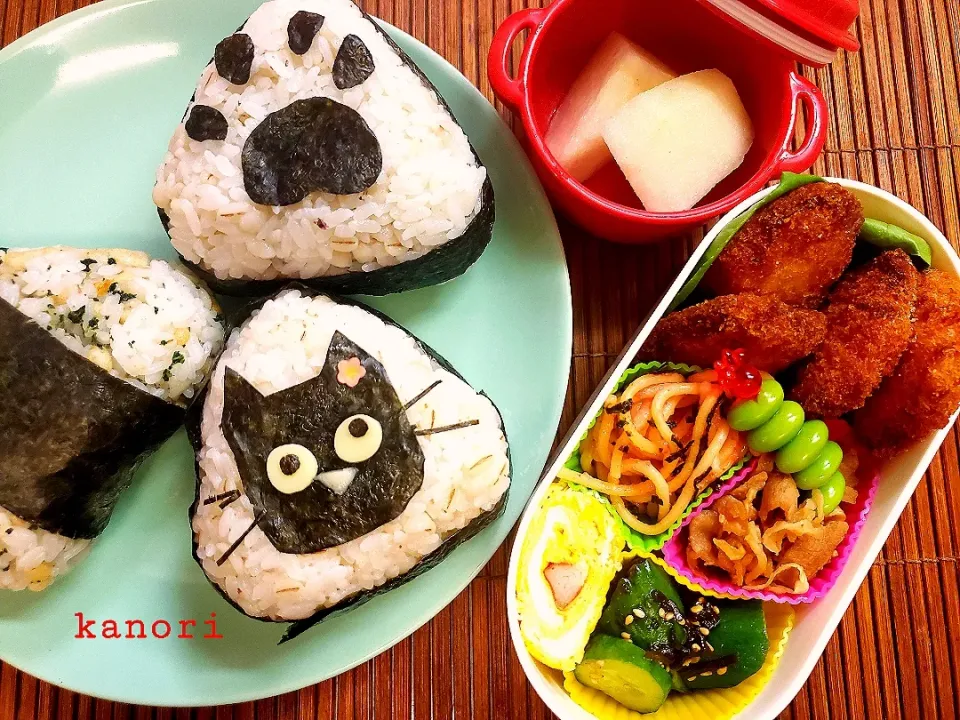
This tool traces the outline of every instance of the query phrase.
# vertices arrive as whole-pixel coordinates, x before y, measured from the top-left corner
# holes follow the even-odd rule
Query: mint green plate
[[[435,569],[400,588],[278,647],[284,626],[246,619],[218,596],[193,560],[187,512],[194,490],[192,455],[182,431],[147,462],[85,563],[44,593],[0,593],[0,658],[49,682],[88,694],[125,702],[161,705],[211,705],[262,698],[320,682],[380,653],[425,623],[462,591],[503,541],[533,489],[554,438],[567,380],[571,348],[571,300],[564,256],[551,210],[516,140],[484,98],[453,68],[417,41],[391,28],[390,32],[438,86],[462,122],[492,176],[497,195],[497,222],[494,241],[476,266],[463,277],[444,286],[377,300],[373,303],[441,352],[477,387],[488,391],[503,413],[513,452],[513,483],[506,515]],[[0,52],[0,245],[39,246],[58,243],[88,246],[126,246],[173,259],[151,201],[154,172],[216,42],[234,30],[258,4],[252,0],[109,0],[54,21]],[[75,639],[78,611],[88,619],[142,620],[165,620],[196,619],[200,628],[214,611],[222,639]]]

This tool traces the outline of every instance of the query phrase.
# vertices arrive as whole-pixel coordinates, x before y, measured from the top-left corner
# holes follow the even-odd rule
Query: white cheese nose
[[[316,479],[331,490],[338,495],[344,494],[358,473],[357,467],[348,467],[342,469],[324,472],[317,475]]]

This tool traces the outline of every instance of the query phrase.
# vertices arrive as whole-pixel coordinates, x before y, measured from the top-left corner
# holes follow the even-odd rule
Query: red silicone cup
[[[827,134],[827,104],[818,88],[795,72],[795,62],[769,44],[728,23],[693,0],[609,0],[600,10],[594,0],[557,0],[547,8],[523,10],[508,17],[495,34],[489,53],[488,74],[495,94],[522,119],[529,157],[557,208],[595,235],[622,242],[647,242],[682,233],[729,211],[785,171],[800,172],[809,168],[821,153]],[[559,165],[545,145],[545,134],[556,109],[598,45],[614,30],[620,31],[683,73],[715,66],[733,79],[752,119],[756,138],[742,166],[717,186],[697,207],[683,213],[647,213],[613,162],[583,184],[574,179]],[[527,31],[515,76],[510,70],[514,42]],[[806,118],[804,139],[797,150],[791,149],[802,115]]]
[[[800,594],[788,594],[765,590],[746,590],[733,584],[719,575],[707,574],[692,569],[686,559],[686,542],[689,524],[698,513],[710,507],[721,497],[734,488],[726,485],[722,491],[712,496],[694,513],[687,517],[679,530],[666,544],[662,550],[665,561],[681,576],[691,583],[703,589],[707,595],[730,598],[753,599],[798,605],[812,602],[823,596],[833,587],[844,568],[862,530],[879,487],[880,474],[875,472],[867,482],[861,481],[858,490],[858,497],[856,502],[844,508],[849,528],[848,532],[837,548],[835,557],[811,580],[807,592]]]

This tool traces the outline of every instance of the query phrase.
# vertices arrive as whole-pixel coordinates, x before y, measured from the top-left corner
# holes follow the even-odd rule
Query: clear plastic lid
[[[858,0],[699,0],[704,4],[738,25],[747,29],[785,50],[803,63],[818,66],[830,63],[834,58],[839,48],[859,50],[859,43],[850,30],[859,13]]]

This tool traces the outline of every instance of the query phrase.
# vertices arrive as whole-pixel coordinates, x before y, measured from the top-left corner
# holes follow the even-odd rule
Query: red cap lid
[[[746,29],[785,50],[801,62],[810,65],[821,66],[831,62],[839,48],[855,51],[861,46],[851,30],[859,14],[858,0],[699,0],[704,4],[733,23]]]

